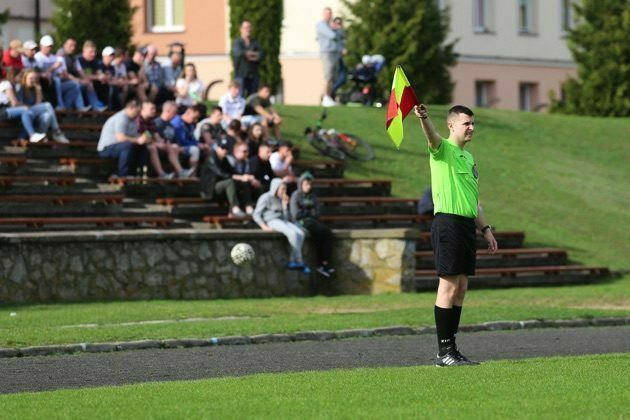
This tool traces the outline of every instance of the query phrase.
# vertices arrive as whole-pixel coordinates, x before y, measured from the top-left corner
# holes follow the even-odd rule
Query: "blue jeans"
[[[65,108],[80,109],[86,107],[81,93],[81,88],[79,83],[73,80],[62,80],[58,77],[54,75],[53,79],[57,100],[58,107]]]
[[[335,96],[335,94],[338,89],[346,82],[347,78],[347,70],[342,57],[339,60],[338,70],[338,74],[336,75],[331,94],[333,99]]]
[[[50,127],[54,131],[59,130],[59,127],[53,107],[49,102],[43,102],[30,107],[23,106],[15,107],[10,107],[6,109],[8,119],[14,119],[21,118],[22,125],[29,137],[35,133],[36,131],[34,126],[37,125],[37,132],[42,133],[46,133]]]
[[[90,104],[95,111],[97,108],[101,108],[105,105],[98,99],[98,97],[92,85],[88,85],[90,86],[83,84],[80,85],[82,94],[86,96]]]
[[[98,153],[101,158],[118,159],[118,176],[124,177],[125,176],[130,175],[130,167],[135,173],[139,165],[146,164],[148,152],[145,145],[137,145],[128,141],[118,142],[109,146],[108,146]]]
[[[259,76],[260,75],[256,74],[248,77],[236,77],[235,80],[238,80],[241,84],[241,97],[246,98],[252,94],[257,93],[259,84]]]

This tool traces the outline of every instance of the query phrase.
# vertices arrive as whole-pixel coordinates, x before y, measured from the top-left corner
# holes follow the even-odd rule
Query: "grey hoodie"
[[[306,179],[313,179],[313,176],[309,172],[305,172],[299,177],[297,184],[297,190],[291,195],[290,206],[292,220],[299,223],[305,219],[318,220],[320,213],[319,203],[316,195],[312,190],[307,194],[303,192],[302,187],[303,181]]]
[[[267,223],[272,220],[280,219],[286,221],[290,220],[288,208],[284,209],[283,210],[282,201],[276,194],[279,187],[282,183],[282,179],[278,178],[274,178],[271,182],[269,191],[260,196],[257,202],[253,215],[254,221],[260,226]]]

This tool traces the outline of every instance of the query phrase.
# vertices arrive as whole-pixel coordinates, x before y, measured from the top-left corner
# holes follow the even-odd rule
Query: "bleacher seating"
[[[28,232],[46,230],[157,228],[189,227],[198,225],[217,228],[257,228],[250,217],[229,217],[227,203],[207,200],[199,197],[199,181],[195,179],[161,179],[148,177],[128,178],[109,177],[116,169],[115,161],[98,158],[96,146],[102,124],[111,113],[65,111],[57,113],[61,127],[71,140],[71,144],[17,142],[19,128],[14,123],[0,122],[0,144],[4,149],[0,154],[0,232]],[[387,179],[343,179],[346,164],[326,159],[302,159],[296,149],[295,169],[299,172],[310,171],[316,176],[313,187],[323,205],[322,220],[335,229],[409,227],[422,229],[421,236],[417,243],[415,282],[404,286],[407,291],[435,289],[436,281],[429,232],[431,217],[417,215],[416,209],[418,198],[391,197],[391,181]],[[487,254],[485,240],[478,234],[478,270],[473,284],[497,287],[550,284],[580,283],[597,280],[610,274],[607,268],[569,265],[567,250],[555,248],[523,248],[524,232],[499,230],[494,232],[501,249],[494,255]]]

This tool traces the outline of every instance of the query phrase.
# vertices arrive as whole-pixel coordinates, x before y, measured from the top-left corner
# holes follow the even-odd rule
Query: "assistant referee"
[[[428,110],[424,104],[414,107],[414,112],[421,122],[422,128],[428,141],[434,208],[434,218],[431,229],[431,234],[435,265],[439,278],[439,283],[434,311],[439,350],[437,356],[436,367],[479,364],[465,357],[457,348],[455,341],[468,282],[468,276],[475,275],[476,255],[476,229],[480,230],[488,244],[488,251],[493,254],[498,248],[490,225],[486,224],[478,199],[478,170],[472,154],[464,150],[467,143],[471,141],[475,127],[474,114],[469,108],[459,105],[454,106],[448,111],[447,120],[450,136],[446,139],[439,135],[428,115]]]

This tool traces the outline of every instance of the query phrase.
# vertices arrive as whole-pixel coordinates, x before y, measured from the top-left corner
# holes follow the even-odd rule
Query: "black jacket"
[[[222,160],[219,159],[214,150],[213,150],[204,163],[200,172],[200,185],[202,197],[212,199],[214,195],[214,188],[217,182],[227,179],[231,179],[233,174],[233,169],[227,157],[227,156]]]

